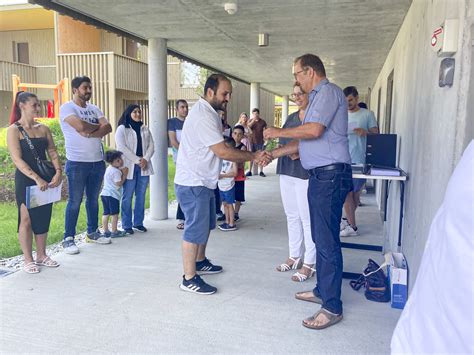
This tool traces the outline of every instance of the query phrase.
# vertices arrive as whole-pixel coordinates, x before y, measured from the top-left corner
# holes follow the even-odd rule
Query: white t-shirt
[[[109,165],[106,170],[104,176],[104,183],[103,188],[100,194],[102,196],[109,196],[114,198],[120,201],[122,194],[122,186],[117,186],[116,183],[121,181],[122,177],[122,172],[120,169],[116,168],[111,165]]]
[[[474,292],[473,282],[474,278],[474,271],[472,259],[474,252],[474,243],[472,223],[472,215],[474,207],[474,141],[470,142],[448,183],[444,199],[432,222],[419,269],[413,288],[393,334],[391,345],[392,354],[474,354],[473,330],[474,310],[473,306]]]
[[[174,182],[179,185],[188,186],[204,186],[211,189],[216,188],[221,165],[221,159],[214,154],[209,147],[223,141],[222,128],[222,123],[217,113],[207,101],[201,98],[191,109],[184,123],[176,166],[176,173]]]
[[[218,181],[218,186],[221,191],[227,191],[231,190],[235,183],[234,177],[226,177],[224,178],[220,178]],[[230,172],[231,171],[233,162],[225,160],[223,160],[222,163],[221,174],[226,174]]]
[[[92,124],[99,124],[99,119],[104,117],[104,115],[98,107],[92,104],[87,104],[85,108],[79,106],[72,101],[69,101],[61,106],[60,111],[60,124],[65,138],[66,158],[71,161],[82,162],[97,162],[103,160],[103,150],[101,138],[89,138],[81,136],[71,125],[64,121],[67,118],[74,115],[82,120]]]

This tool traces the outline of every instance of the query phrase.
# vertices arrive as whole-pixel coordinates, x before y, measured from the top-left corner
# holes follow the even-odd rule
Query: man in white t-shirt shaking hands
[[[111,132],[112,128],[102,112],[98,107],[89,103],[92,93],[92,86],[90,78],[83,76],[72,79],[71,83],[73,95],[73,100],[62,105],[60,109],[60,124],[64,135],[67,160],[65,170],[68,180],[68,200],[65,213],[65,229],[63,247],[67,254],[78,254],[79,250],[74,242],[77,222],[83,195],[85,190],[86,195],[87,227],[87,234],[86,241],[109,245],[110,239],[103,236],[98,232],[98,214],[99,210],[98,199],[105,171],[105,163],[103,159],[103,153],[102,138]]]
[[[204,96],[192,107],[184,124],[176,166],[175,185],[176,196],[185,216],[185,224],[182,247],[184,274],[180,288],[186,291],[207,295],[215,293],[217,289],[203,281],[199,275],[206,274],[212,274],[222,272],[222,267],[212,264],[206,257],[205,253],[210,231],[216,227],[215,201],[214,190],[217,185],[222,159],[237,162],[254,161],[259,164],[266,165],[271,160],[271,156],[266,151],[251,152],[233,149],[225,146],[222,131],[222,124],[216,110],[225,110],[232,93],[232,85],[229,79],[221,74],[212,74],[207,80],[204,87]]]

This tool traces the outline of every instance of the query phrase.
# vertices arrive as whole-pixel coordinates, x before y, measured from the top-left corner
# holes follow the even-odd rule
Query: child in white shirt
[[[235,193],[235,183],[234,179],[237,174],[238,167],[236,163],[227,160],[223,160],[222,165],[221,172],[219,176],[218,185],[221,199],[224,206],[224,211],[226,219],[226,222],[218,226],[219,229],[223,231],[233,231],[237,229],[234,219],[234,213]],[[235,148],[235,142],[233,138],[225,138],[225,145],[231,148]]]
[[[109,165],[106,170],[104,177],[104,185],[100,194],[103,206],[103,213],[102,220],[104,235],[108,238],[122,237],[126,235],[125,232],[117,230],[118,218],[120,210],[120,202],[123,190],[122,186],[126,179],[129,169],[123,166],[122,152],[114,150],[108,150],[105,155],[105,160]],[[111,216],[111,231],[109,231],[109,219]]]

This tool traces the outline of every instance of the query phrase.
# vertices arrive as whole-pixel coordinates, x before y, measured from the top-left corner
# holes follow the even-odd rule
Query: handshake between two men
[[[299,159],[298,148],[298,140],[295,140],[283,146],[279,146],[271,151],[256,151],[254,161],[259,165],[264,167],[271,163],[272,160],[280,157],[288,155],[293,160]],[[280,138],[282,136],[280,134],[283,129],[275,127],[271,127],[264,130],[263,134],[265,140],[276,138]]]

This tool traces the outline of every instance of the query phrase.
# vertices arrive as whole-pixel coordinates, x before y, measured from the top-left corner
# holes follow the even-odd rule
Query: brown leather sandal
[[[319,311],[312,316],[304,320],[303,319],[302,325],[308,328],[312,329],[321,330],[329,327],[340,322],[343,318],[343,317],[342,313],[338,315],[330,312],[323,308],[322,307]],[[328,321],[327,323],[320,325],[314,325],[312,324],[320,314],[324,314],[327,317]]]

